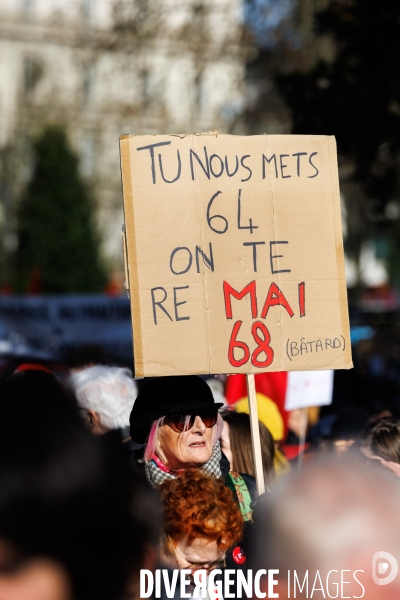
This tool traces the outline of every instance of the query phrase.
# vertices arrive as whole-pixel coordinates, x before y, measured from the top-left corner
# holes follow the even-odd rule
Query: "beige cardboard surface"
[[[258,373],[266,371],[352,368],[341,223],[335,138],[328,136],[229,136],[211,132],[203,135],[123,136],[120,141],[126,234],[127,275],[130,294],[136,376],[215,373]]]

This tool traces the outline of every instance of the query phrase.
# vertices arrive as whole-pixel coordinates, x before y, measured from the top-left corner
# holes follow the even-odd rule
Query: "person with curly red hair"
[[[192,574],[197,570],[204,569],[209,572],[213,569],[223,567],[226,552],[239,542],[242,536],[244,524],[241,514],[235,502],[231,490],[225,486],[223,479],[213,478],[201,469],[187,470],[177,478],[164,481],[159,488],[164,514],[164,541],[162,551],[162,558],[164,563],[171,568],[191,569]]]

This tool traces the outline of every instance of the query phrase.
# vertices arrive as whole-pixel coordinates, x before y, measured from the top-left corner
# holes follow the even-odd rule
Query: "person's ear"
[[[91,410],[87,410],[86,413],[85,419],[85,423],[90,431],[93,431],[95,424],[95,413]]]
[[[86,423],[90,431],[95,434],[100,434],[104,433],[104,428],[103,428],[101,423],[99,414],[91,410],[87,410],[87,412]]]

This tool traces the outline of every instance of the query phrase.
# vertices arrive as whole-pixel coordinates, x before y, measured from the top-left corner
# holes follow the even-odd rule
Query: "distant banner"
[[[33,358],[55,360],[60,359],[71,349],[84,343],[95,343],[101,345],[113,358],[125,361],[132,361],[132,338],[129,300],[125,297],[109,297],[101,295],[70,295],[66,296],[37,296],[33,297],[11,296],[0,296],[0,356],[28,356]]]

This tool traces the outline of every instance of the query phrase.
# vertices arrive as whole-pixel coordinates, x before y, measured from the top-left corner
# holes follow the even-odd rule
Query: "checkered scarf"
[[[168,479],[174,479],[178,475],[174,472],[165,472],[159,468],[159,467],[152,459],[149,463],[145,464],[145,469],[146,477],[153,487],[157,487],[158,486]],[[202,467],[207,473],[215,477],[221,477],[222,475],[220,465],[220,461],[222,457],[219,440],[217,441],[213,448],[212,454],[210,458]]]

